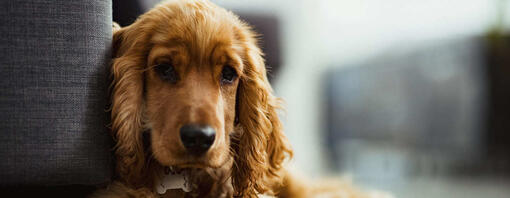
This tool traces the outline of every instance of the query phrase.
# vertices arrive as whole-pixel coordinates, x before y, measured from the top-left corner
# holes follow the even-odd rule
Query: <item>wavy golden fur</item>
[[[280,100],[274,96],[266,75],[266,70],[261,50],[257,46],[255,34],[248,25],[240,20],[236,15],[205,0],[184,0],[164,2],[140,17],[131,25],[123,28],[115,27],[113,38],[113,62],[111,70],[113,76],[112,91],[112,134],[116,142],[115,152],[117,160],[116,169],[118,175],[117,182],[95,196],[108,197],[157,197],[153,192],[154,179],[158,169],[169,166],[188,168],[195,168],[194,180],[200,188],[194,190],[194,195],[200,197],[255,197],[259,194],[274,195],[282,197],[307,197],[306,185],[292,178],[282,167],[285,160],[292,157],[292,151],[283,132],[277,112],[280,106]],[[205,155],[198,157],[190,156],[180,141],[178,130],[185,123],[200,123],[212,126],[216,132],[214,143]],[[176,75],[172,82],[162,79],[154,68],[161,63],[173,65]],[[222,84],[220,79],[222,70],[226,66],[233,67],[238,77],[229,84]],[[187,197],[186,192],[168,191],[166,197]],[[144,134],[150,134],[149,144],[144,144]]]
[[[206,1],[174,1],[161,4],[141,17],[132,25],[115,31],[113,40],[114,44],[112,111],[112,129],[116,141],[117,171],[122,182],[133,188],[139,188],[151,185],[153,175],[148,157],[154,157],[163,166],[177,165],[179,156],[171,152],[179,153],[183,149],[171,147],[171,145],[179,145],[178,138],[168,139],[167,143],[157,140],[169,136],[177,128],[167,127],[165,132],[155,132],[162,123],[198,119],[218,127],[224,125],[223,129],[215,129],[228,134],[216,134],[225,137],[223,144],[212,148],[207,157],[208,162],[201,166],[217,168],[226,163],[227,158],[233,158],[231,181],[236,195],[250,196],[260,193],[272,193],[271,187],[280,181],[284,158],[292,156],[292,152],[283,133],[277,114],[279,100],[273,94],[267,79],[265,65],[254,35],[249,26],[233,14]],[[217,75],[217,67],[229,64],[236,68],[239,76],[238,82],[233,85],[235,90],[226,90],[214,81],[202,82],[207,85],[192,87],[193,83],[184,82],[176,88],[156,78],[151,68],[158,61],[170,61],[177,67],[186,67],[187,74],[182,74],[182,81],[202,79],[207,75]],[[207,89],[212,89],[208,95],[213,97],[198,102],[214,101],[210,106],[196,111],[216,110],[221,102],[231,103],[230,107],[224,108],[224,117],[218,118],[205,112],[201,114],[213,118],[195,118],[179,111],[188,111],[198,104],[188,104],[187,101],[193,100],[190,89],[201,89],[196,91],[202,93]],[[151,130],[152,145],[152,154],[146,154],[142,140],[142,132],[147,129]],[[179,122],[168,124],[179,126]],[[159,90],[151,91],[154,86]],[[186,118],[173,118],[180,116]]]

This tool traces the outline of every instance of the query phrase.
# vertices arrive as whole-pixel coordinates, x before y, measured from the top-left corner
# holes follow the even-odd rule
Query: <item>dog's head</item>
[[[273,94],[267,79],[265,65],[253,33],[250,28],[233,14],[206,1],[194,0],[165,2],[140,17],[134,24],[114,31],[113,42],[113,50],[112,129],[116,140],[117,170],[120,177],[127,183],[134,185],[148,175],[145,164],[147,160],[142,141],[142,131],[149,131],[151,138],[151,156],[163,166],[206,168],[219,168],[233,160],[231,176],[236,193],[246,195],[268,192],[268,186],[280,177],[279,173],[284,157],[293,155],[284,135],[276,111],[279,106],[279,100]]]

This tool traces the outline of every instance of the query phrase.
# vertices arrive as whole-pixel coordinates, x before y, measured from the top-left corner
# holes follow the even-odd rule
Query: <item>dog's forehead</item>
[[[183,65],[191,64],[200,65],[213,65],[224,64],[228,61],[233,61],[232,64],[241,67],[242,62],[241,58],[242,54],[242,47],[234,43],[231,38],[220,39],[212,37],[208,40],[191,40],[177,36],[172,39],[161,42],[157,42],[152,45],[152,48],[149,53],[149,60],[154,61],[158,58],[169,58],[175,61],[179,61]]]
[[[196,6],[195,4],[201,4],[206,3],[201,1],[192,1],[187,3],[172,3],[155,8],[152,14],[160,17],[146,17],[148,23],[152,23],[154,30],[151,39],[151,43],[158,45],[166,45],[179,43],[196,52],[213,48],[219,44],[224,45],[231,45],[235,44],[237,36],[235,30],[235,26],[239,23],[233,14],[221,8],[212,5],[204,6]]]
[[[190,61],[196,61],[200,63],[205,63],[202,61],[211,61],[215,62],[222,61],[223,57],[227,56],[232,59],[239,65],[243,50],[243,48],[236,31],[240,29],[238,20],[232,13],[226,12],[213,12],[209,10],[185,10],[179,9],[179,12],[171,12],[167,10],[163,10],[166,17],[146,17],[147,23],[151,23],[153,28],[151,31],[150,42],[154,48],[167,48],[162,52],[177,51],[190,58]],[[162,56],[171,54],[151,53],[152,57]]]
[[[218,51],[219,52],[223,53],[231,49],[236,52],[240,51],[239,46],[235,40],[229,33],[219,33],[215,34],[214,32],[207,33],[195,34],[192,33],[184,35],[175,35],[170,29],[170,33],[157,33],[152,36],[151,41],[153,47],[162,47],[170,49],[176,49],[176,51],[180,51],[181,53],[185,53],[189,56],[193,58],[211,58],[211,56],[218,55]]]

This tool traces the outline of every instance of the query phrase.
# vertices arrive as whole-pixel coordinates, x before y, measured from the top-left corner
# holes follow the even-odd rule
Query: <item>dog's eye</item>
[[[224,84],[230,84],[236,79],[237,75],[235,69],[230,66],[224,66],[222,70],[221,83]]]
[[[176,83],[179,79],[178,75],[175,69],[172,65],[168,64],[159,64],[155,66],[155,70],[159,75],[161,78],[162,79],[171,83]]]

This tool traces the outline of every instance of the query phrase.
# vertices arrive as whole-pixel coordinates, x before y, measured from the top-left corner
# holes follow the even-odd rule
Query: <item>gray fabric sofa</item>
[[[113,142],[108,133],[107,97],[109,52],[111,41],[111,0],[7,0],[0,2],[0,70],[0,188],[5,189],[14,189],[26,186],[101,185],[110,181],[113,174],[112,154]]]

